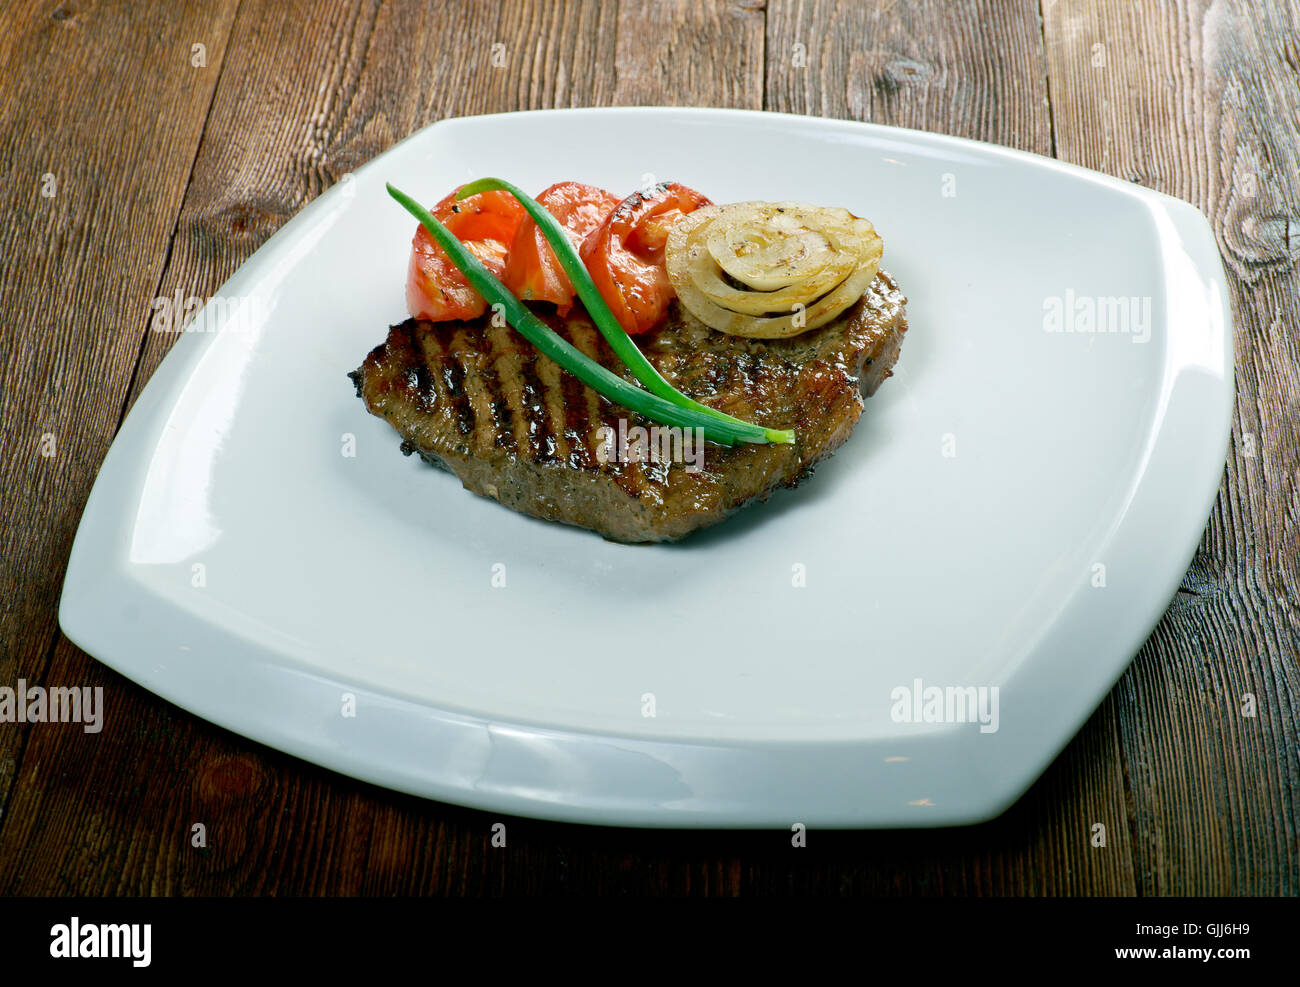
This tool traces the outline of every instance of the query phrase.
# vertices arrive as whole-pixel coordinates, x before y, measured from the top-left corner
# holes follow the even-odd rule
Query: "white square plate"
[[[1205,218],[1182,201],[1040,157],[947,137],[847,122],[737,111],[643,108],[522,113],[441,121],[405,140],[317,199],[273,237],[235,274],[200,317],[150,381],[104,461],[76,538],[59,613],[66,634],[89,653],[178,706],[261,742],[381,786],[495,811],[599,823],[678,826],[917,826],[975,822],[1003,811],[1059,752],[1129,663],[1179,584],[1220,484],[1232,404],[1231,321],[1221,263]],[[413,220],[384,193],[386,179],[430,203],[473,176],[501,175],[532,191],[572,178],[628,194],[649,175],[682,181],[717,201],[797,199],[845,207],[874,221],[885,242],[884,265],[908,293],[910,328],[896,373],[872,399],[852,439],[803,486],[677,545],[628,546],[522,516],[463,491],[454,477],[399,454],[397,433],[365,412],[346,376],[404,315],[403,285]],[[928,689],[964,689],[987,690],[981,721],[957,707],[927,722]]]

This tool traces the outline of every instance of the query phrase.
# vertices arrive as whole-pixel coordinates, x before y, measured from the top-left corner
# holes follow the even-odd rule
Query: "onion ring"
[[[704,324],[728,334],[753,338],[785,338],[813,329],[834,319],[862,296],[878,271],[883,244],[871,223],[842,209],[787,202],[746,202],[702,207],[678,220],[668,236],[665,255],[667,275],[683,306]]]

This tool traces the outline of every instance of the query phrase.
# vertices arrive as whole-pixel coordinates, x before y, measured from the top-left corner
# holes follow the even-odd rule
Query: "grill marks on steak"
[[[905,299],[893,279],[882,271],[860,301],[832,323],[786,340],[748,340],[714,332],[674,304],[665,328],[637,340],[649,360],[676,387],[703,402],[747,421],[797,431],[796,445],[704,446],[703,470],[693,474],[681,462],[599,462],[600,429],[657,425],[603,398],[539,352],[511,328],[482,321],[433,323],[412,319],[395,326],[351,376],[368,410],[389,422],[403,438],[402,448],[455,473],[466,488],[529,515],[590,528],[614,540],[633,542],[671,540],[717,522],[780,486],[793,486],[846,439],[862,413],[863,402],[890,373],[906,330]],[[584,312],[577,308],[566,318],[541,315],[554,330],[588,356],[632,380]]]

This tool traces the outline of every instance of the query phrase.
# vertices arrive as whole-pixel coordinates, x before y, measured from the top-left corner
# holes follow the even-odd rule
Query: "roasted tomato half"
[[[623,200],[587,238],[581,249],[581,255],[600,293],[625,331],[634,335],[648,331],[663,319],[674,296],[665,270],[663,258],[668,232],[680,217],[712,202],[699,193],[680,184],[669,182],[655,186],[648,194],[638,192]]]
[[[567,315],[573,304],[575,289],[542,232],[531,217],[526,217],[517,230],[508,252],[503,280],[507,288],[522,300],[553,302],[560,315]],[[619,203],[617,196],[596,187],[576,182],[563,182],[553,185],[537,196],[537,201],[553,215],[569,233],[576,249],[581,247],[587,236],[603,222]]]
[[[461,272],[420,225],[413,239],[406,291],[408,311],[414,316],[434,321],[475,319],[486,311],[486,302],[469,284]],[[508,248],[526,214],[519,202],[507,192],[489,191],[456,202],[454,191],[430,210],[486,267],[499,277],[504,273]]]

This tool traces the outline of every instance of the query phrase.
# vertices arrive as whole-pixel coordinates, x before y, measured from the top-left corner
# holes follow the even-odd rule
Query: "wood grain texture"
[[[3,552],[0,563],[0,679],[104,686],[110,715],[98,736],[65,724],[0,734],[0,893],[195,894],[807,893],[958,894],[1296,893],[1297,528],[1300,521],[1296,305],[1296,30],[1294,10],[1253,23],[1243,8],[1059,3],[972,2],[528,2],[333,1],[304,12],[268,0],[238,6],[152,9],[74,4],[0,17],[0,172],[5,178],[0,255],[20,260],[3,278]],[[103,667],[57,634],[53,612],[72,534],[96,467],[128,406],[176,337],[147,330],[154,295],[210,295],[286,220],[326,188],[412,131],[443,116],[527,108],[638,103],[763,107],[918,127],[1052,153],[1144,182],[1193,200],[1212,216],[1232,274],[1238,318],[1239,416],[1228,476],[1203,546],[1180,594],[1135,667],[1041,780],[1002,819],[967,830],[810,834],[807,850],[792,850],[788,832],[655,832],[544,824],[427,802],[360,784],[252,743],[180,711]],[[47,204],[37,193],[51,150],[79,187]],[[206,76],[175,78],[167,60],[172,50],[187,70],[191,42],[208,36]],[[138,144],[92,130],[76,98],[93,103]],[[53,427],[61,441],[55,461],[38,459],[39,434]],[[47,304],[70,273],[79,293],[68,309]],[[1255,720],[1231,716],[1245,690],[1260,697]],[[1105,73],[1089,71],[1098,39],[1110,54],[1124,38]],[[1090,846],[1092,824],[1107,826],[1107,848]],[[490,845],[495,822],[507,824],[507,847]],[[207,827],[207,847],[191,846],[193,824]]]
[[[1232,448],[1219,498],[1182,591],[1114,693],[1130,795],[1138,887],[1142,894],[1300,894],[1300,595],[1296,592],[1300,570],[1300,355],[1295,328],[1300,299],[1296,263],[1300,256],[1297,148],[1300,131],[1297,10],[1289,4],[1199,3],[1141,5],[1047,0],[1043,13],[1058,156],[1188,200],[1210,216],[1229,274],[1235,322],[1237,403]],[[1242,715],[1253,695],[1256,715]]]
[[[140,347],[142,318],[155,291],[203,125],[234,12],[234,3],[177,4],[146,10],[121,5],[35,3],[5,5],[0,15],[0,250],[5,274],[0,281],[0,392],[5,406],[0,433],[4,457],[0,479],[0,682],[41,682],[57,631],[56,608],[65,563],[91,483],[114,434]],[[4,812],[27,727],[0,723],[0,813]],[[204,45],[205,67],[192,65],[194,44]]]
[[[768,5],[766,109],[901,126],[978,139],[1049,154],[1051,135],[1041,30],[1036,7],[1021,0],[926,0],[915,2],[840,3],[833,0],[792,0]]]
[[[614,102],[620,105],[681,105],[763,109],[764,34],[765,20],[762,3],[694,2],[690,0],[651,0],[647,2],[620,4],[615,64],[617,83]]]

